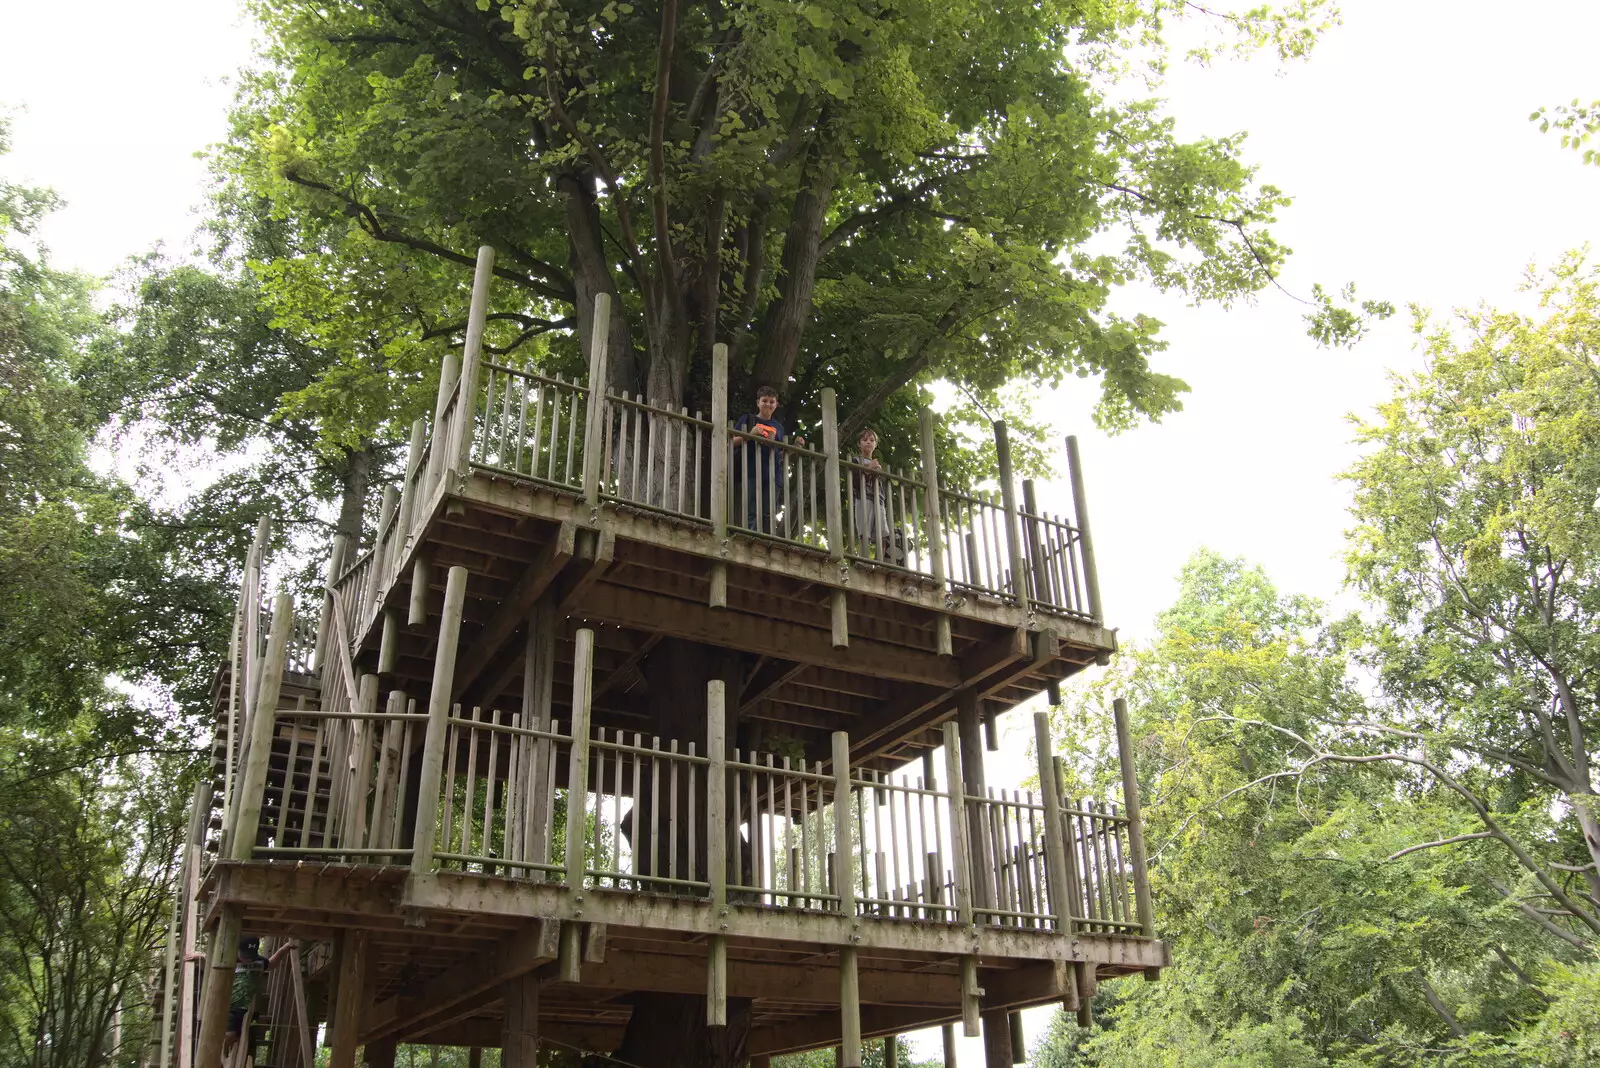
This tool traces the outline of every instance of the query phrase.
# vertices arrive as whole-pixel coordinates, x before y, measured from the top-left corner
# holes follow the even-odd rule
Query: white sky
[[[1444,309],[1483,301],[1509,305],[1524,265],[1549,262],[1599,236],[1600,169],[1586,168],[1526,120],[1536,106],[1600,97],[1592,46],[1600,37],[1600,5],[1586,0],[1527,0],[1514,6],[1489,1],[1343,0],[1346,21],[1319,45],[1311,61],[1281,73],[1267,60],[1174,69],[1165,90],[1184,136],[1250,130],[1246,157],[1261,165],[1261,177],[1296,196],[1274,233],[1297,251],[1283,283],[1297,295],[1355,280],[1363,296]],[[1369,409],[1387,395],[1386,374],[1416,362],[1404,311],[1352,352],[1319,350],[1304,333],[1300,307],[1278,293],[1231,312],[1189,308],[1154,294],[1121,294],[1119,308],[1152,313],[1169,324],[1160,368],[1190,381],[1185,412],[1111,440],[1091,428],[1089,388],[1063,390],[1061,422],[1081,437],[1106,612],[1127,638],[1147,636],[1154,613],[1171,601],[1180,564],[1201,544],[1262,562],[1283,589],[1338,597],[1347,492],[1333,477],[1353,459],[1346,413]],[[0,0],[0,106],[17,108],[13,153],[0,162],[5,175],[53,186],[69,203],[44,234],[58,265],[105,273],[158,241],[184,248],[203,195],[204,166],[192,154],[224,136],[230,76],[249,55],[250,31],[227,0],[79,0],[67,21],[56,5]],[[962,1065],[982,1065],[976,1040],[963,1042]],[[1027,717],[1011,715],[1006,734],[1020,743]],[[920,1055],[933,1055],[937,1040],[918,1042]],[[1030,1040],[1043,1019],[1029,1013]]]

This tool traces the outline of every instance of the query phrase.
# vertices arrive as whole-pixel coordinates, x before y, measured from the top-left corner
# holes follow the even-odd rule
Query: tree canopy
[[[710,346],[729,342],[738,381],[776,384],[793,410],[809,411],[821,386],[837,388],[848,431],[866,417],[909,432],[922,385],[946,378],[989,409],[1002,407],[1009,384],[1052,385],[1074,375],[1100,380],[1100,421],[1115,429],[1177,410],[1185,384],[1157,368],[1159,321],[1113,310],[1111,292],[1132,279],[1229,305],[1270,285],[1288,253],[1267,229],[1288,197],[1256,179],[1238,134],[1182,141],[1158,101],[1140,98],[1129,69],[1142,54],[1161,59],[1165,23],[1196,13],[1175,0],[977,4],[759,0],[741,4],[409,0],[372,4],[264,0],[254,6],[268,39],[262,67],[247,77],[220,162],[235,211],[265,212],[292,231],[292,252],[257,264],[264,296],[276,319],[338,355],[290,405],[318,416],[324,434],[347,443],[378,435],[386,413],[420,407],[413,387],[437,362],[430,342],[463,329],[464,270],[479,242],[502,252],[489,348],[551,366],[575,366],[600,291],[617,295],[609,330],[613,386],[670,406],[704,406]],[[1331,17],[1322,1],[1230,16],[1239,44],[1302,56]],[[1324,298],[1313,327],[1329,342],[1359,334],[1361,316]]]

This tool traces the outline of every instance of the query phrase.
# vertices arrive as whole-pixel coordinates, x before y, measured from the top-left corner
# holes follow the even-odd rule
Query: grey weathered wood
[[[1079,534],[1079,546],[1090,615],[1096,622],[1103,619],[1095,558],[1087,511],[1083,474],[1076,436],[1069,435],[1066,440],[1069,471],[1076,523]]]
[[[461,387],[456,409],[453,440],[449,444],[450,469],[462,475],[467,474],[475,426],[477,388],[482,359],[482,347],[496,252],[491,245],[483,245],[478,248],[461,365]]]
[[[728,422],[728,346],[719,342],[713,346],[710,457],[710,515],[714,544],[720,547],[726,537],[729,499],[730,445]],[[727,564],[719,559],[711,563],[711,588],[709,604],[713,607],[727,607]]]
[[[830,557],[836,560],[844,560],[845,548],[841,488],[841,461],[836,394],[830,386],[821,390],[821,402],[823,422],[823,445],[825,457],[825,527]]]
[[[426,625],[428,610],[428,595],[431,578],[430,573],[431,569],[429,555],[424,552],[418,552],[414,559],[407,625],[414,627]]]
[[[236,860],[248,860],[254,847],[259,827],[271,753],[272,742],[287,653],[287,645],[293,617],[293,599],[287,594],[279,594],[274,601],[274,614],[256,702],[256,710],[251,720],[244,767],[238,786],[238,816],[234,823],[232,839],[227,848],[227,855]]]
[[[986,786],[981,725],[979,717],[979,703],[973,691],[967,690],[958,695],[958,713],[955,724],[958,731],[960,764],[958,781],[963,792],[969,797],[983,797]],[[984,814],[982,805],[968,805],[966,813],[966,821],[973,902],[975,908],[992,908],[991,881],[995,863],[989,836],[985,829]]]
[[[501,1068],[537,1068],[539,1040],[538,1016],[539,1012],[538,982],[535,974],[530,973],[508,980],[503,987],[504,1012]]]
[[[1071,916],[1074,897],[1072,890],[1074,882],[1068,872],[1073,859],[1067,846],[1062,817],[1060,791],[1055,781],[1053,747],[1049,730],[1049,714],[1042,711],[1034,714],[1036,757],[1045,814],[1045,844],[1047,871],[1050,893],[1050,909],[1057,919],[1057,930],[1066,934],[1076,933],[1076,926]]]
[[[337,972],[333,1011],[329,1023],[331,1033],[328,1068],[354,1068],[362,1014],[366,1006],[366,988],[370,935],[366,930],[357,929],[344,931],[337,950],[335,964]]]
[[[713,908],[720,911],[727,905],[727,873],[726,850],[729,833],[726,816],[727,802],[726,732],[726,682],[721,679],[712,679],[707,684],[707,750],[706,833],[708,873]]]
[[[220,909],[205,959],[205,973],[201,995],[200,1024],[195,1053],[194,1063],[205,1068],[221,1063],[222,1050],[227,1028],[231,990],[241,928],[242,910],[238,905],[224,904]]]
[[[848,608],[845,590],[835,589],[829,593],[830,609],[830,641],[833,649],[845,649],[849,646]]]
[[[329,674],[326,670],[330,660],[329,648],[334,639],[334,584],[343,572],[346,559],[350,552],[348,535],[337,534],[333,540],[325,578],[323,601],[315,644],[314,662],[319,672],[323,673],[325,689]],[[254,709],[252,704],[247,706],[247,713]]]
[[[1129,851],[1134,884],[1137,915],[1141,933],[1153,937],[1153,913],[1149,888],[1138,781],[1126,701],[1120,697],[1113,700],[1113,709],[1123,789],[1124,812],[1128,820]]]
[[[840,911],[848,918],[856,915],[856,876],[854,866],[853,822],[850,810],[851,787],[849,765],[849,738],[846,732],[836,731],[831,734],[834,787],[835,874],[836,891],[840,898]]]
[[[982,1032],[980,1015],[981,1011],[981,990],[978,980],[978,959],[975,955],[968,954],[961,956],[960,963],[963,1036],[968,1037],[979,1037]]]
[[[394,563],[398,564],[417,514],[419,501],[424,492],[417,475],[427,437],[427,423],[425,417],[418,417],[412,424],[398,513],[396,522],[398,539]]]
[[[1011,1057],[1012,1064],[1021,1064],[1026,1062],[1026,1044],[1021,1012],[1011,1011],[1008,1016]]]
[[[954,887],[957,922],[963,927],[970,927],[973,921],[972,871],[969,856],[968,841],[970,830],[965,808],[962,768],[962,744],[956,723],[947,722],[941,727],[946,764],[947,799],[952,850],[952,878]]]
[[[943,1068],[957,1068],[957,1052],[954,1025],[945,1023],[941,1028],[942,1051],[943,1057]]]
[[[941,595],[948,593],[945,551],[945,539],[936,450],[935,416],[929,407],[924,406],[919,413],[924,501],[923,506],[930,559],[930,570]],[[941,611],[935,621],[936,651],[943,656],[953,655],[950,618]]]
[[[449,571],[435,659],[419,784],[411,869],[419,874],[432,868],[441,779],[445,759],[446,737],[457,654],[468,580],[467,568],[455,565]]]
[[[565,873],[568,887],[581,896],[585,875],[585,844],[582,829],[586,823],[585,807],[587,790],[590,723],[593,686],[594,632],[590,627],[578,628],[575,636],[572,690],[571,748],[568,762],[569,768]]]
[[[399,621],[397,613],[391,609],[385,609],[382,614],[382,625],[377,669],[380,675],[390,675],[394,673],[398,660]]]
[[[710,940],[709,946],[706,1001],[708,1027],[725,1027],[727,1023],[728,975],[727,941],[725,936],[715,934]]]
[[[602,433],[607,411],[605,400],[606,388],[611,295],[604,291],[595,295],[588,370],[588,388],[587,418],[585,429],[582,484],[585,500],[591,509],[599,507],[602,464]]]
[[[1019,606],[1026,612],[1031,600],[1029,590],[1031,576],[1020,530],[1016,489],[1006,424],[1001,420],[994,423],[1005,529],[1004,536],[1011,577],[1012,592]]]
[[[1039,511],[1033,479],[1023,479],[1022,486],[1023,532],[1023,541],[1034,587],[1035,600],[1051,601],[1050,593],[1053,585],[1049,577],[1048,565],[1044,557],[1044,544],[1040,538]]]
[[[840,948],[840,984],[841,1044],[839,1064],[843,1068],[861,1068],[861,1009],[857,951],[852,945]]]

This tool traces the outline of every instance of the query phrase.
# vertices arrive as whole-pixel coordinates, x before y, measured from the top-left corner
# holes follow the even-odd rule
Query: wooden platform
[[[210,875],[211,905],[241,905],[247,931],[328,942],[362,930],[368,937],[370,1011],[362,1018],[361,1043],[387,1040],[447,1045],[499,1045],[502,982],[532,972],[541,982],[540,1032],[550,1040],[587,1049],[615,1049],[630,1012],[628,994],[641,990],[703,995],[706,989],[707,941],[716,932],[728,937],[728,997],[754,999],[751,1054],[788,1052],[832,1045],[838,1040],[838,946],[853,943],[858,950],[864,1036],[895,1034],[960,1019],[960,956],[977,955],[984,1011],[1074,1000],[1078,988],[1073,965],[1092,965],[1099,979],[1166,965],[1166,947],[1157,940],[1086,935],[1075,938],[981,927],[963,931],[954,925],[853,922],[837,915],[774,913],[736,907],[719,919],[706,902],[592,890],[575,898],[557,886],[463,874],[412,875],[405,868],[311,864],[218,862]],[[564,923],[582,927],[577,981],[563,979],[559,928]]]
[[[870,564],[841,567],[824,553],[783,542],[739,536],[717,543],[706,528],[625,506],[588,510],[575,494],[477,469],[437,498],[358,639],[357,670],[377,668],[385,612],[403,622],[411,602],[415,562],[427,560],[427,622],[417,627],[399,626],[394,686],[413,692],[427,692],[447,569],[460,564],[471,573],[455,695],[464,707],[513,708],[520,702],[523,658],[520,637],[534,602],[551,595],[566,623],[557,663],[571,665],[571,632],[583,624],[597,627],[595,724],[648,731],[647,686],[640,664],[662,637],[685,638],[745,653],[750,665],[738,703],[747,748],[773,736],[796,740],[810,759],[826,759],[832,730],[850,731],[853,761],[895,767],[938,744],[936,726],[952,716],[963,691],[975,695],[988,715],[997,715],[1110,655],[1116,635],[1098,624],[973,593],[952,599],[928,577]],[[847,607],[848,647],[834,648],[830,601],[841,590]],[[717,560],[727,565],[727,607],[710,608],[710,565]],[[953,655],[938,655],[935,630],[939,615],[948,618]],[[557,685],[557,719],[570,707],[570,693]]]

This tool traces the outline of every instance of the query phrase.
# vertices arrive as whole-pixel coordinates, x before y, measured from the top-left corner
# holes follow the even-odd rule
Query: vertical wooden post
[[[530,614],[524,653],[523,723],[545,733],[551,730],[553,690],[555,666],[556,615],[553,602],[541,598]],[[553,756],[551,739],[539,737],[533,745],[532,773],[527,790],[525,812],[526,833],[525,858],[542,864],[551,862],[547,830],[549,825],[546,807],[553,802],[554,786],[551,782]],[[547,879],[546,872],[534,868],[529,876],[538,882]]]
[[[1053,591],[1040,533],[1039,509],[1036,496],[1035,484],[1032,479],[1023,479],[1022,483],[1023,503],[1023,539],[1029,565],[1035,601],[1045,601]]]
[[[960,762],[959,787],[967,796],[984,797],[986,781],[978,702],[975,692],[968,689],[958,694],[958,712],[956,723],[960,740],[959,752]],[[994,869],[989,835],[986,831],[985,812],[981,806],[974,805],[967,808],[967,831],[971,867],[970,880],[974,909],[985,909],[993,905],[990,892]]]
[[[861,1035],[860,996],[857,951],[854,946],[843,946],[840,950],[840,983],[841,1045],[839,1063],[842,1068],[861,1068]]]
[[[354,1068],[362,1012],[365,1008],[366,980],[368,961],[369,932],[357,929],[345,931],[339,946],[335,964],[337,971],[334,1009],[330,1023],[331,1037],[328,1068]]]
[[[1020,534],[1016,490],[1006,425],[1002,419],[993,423],[1006,528],[1005,532],[1012,577],[1012,590],[1019,607],[1026,613],[1030,605],[1030,576]]]
[[[706,830],[707,862],[713,912],[719,923],[726,912],[727,896],[727,839],[729,832],[726,815],[727,794],[726,741],[726,682],[721,679],[711,679],[707,685],[707,777]],[[723,1027],[727,1025],[727,960],[725,935],[713,935],[708,960],[707,1027]]]
[[[468,472],[471,446],[475,435],[475,416],[483,337],[486,325],[487,309],[495,259],[495,248],[486,244],[478,249],[463,352],[460,396],[458,400],[454,439],[450,453],[452,469],[463,476]]]
[[[254,847],[259,826],[269,768],[276,713],[286,662],[288,640],[293,619],[293,599],[285,593],[275,597],[272,624],[254,715],[251,722],[244,768],[239,784],[238,813],[226,854],[232,860],[249,860]]]
[[[426,441],[427,427],[425,418],[420,417],[413,421],[408,449],[404,478],[401,484],[401,494],[397,521],[397,549],[393,564],[398,565],[411,530],[411,524],[417,513],[418,498],[424,496],[424,487],[415,483],[416,472],[421,460],[422,451]]]
[[[898,1037],[891,1035],[883,1038],[884,1068],[899,1068],[898,1043]]]
[[[585,500],[591,509],[598,508],[600,501],[600,482],[602,466],[603,430],[607,409],[605,400],[606,390],[611,294],[601,291],[595,295],[593,320],[588,368],[588,397],[584,438],[583,485]]]
[[[952,874],[957,920],[964,928],[973,924],[972,876],[968,853],[968,822],[965,811],[965,791],[962,778],[962,745],[956,723],[947,722],[941,727],[945,752],[947,793],[952,854]]]
[[[502,1034],[502,1068],[537,1068],[538,1040],[539,989],[536,975],[531,972],[507,981],[504,985],[504,1018]]]
[[[397,489],[391,485],[384,487],[381,499],[379,517],[374,533],[371,558],[366,580],[354,619],[349,620],[350,627],[359,628],[369,611],[374,607],[383,588],[383,573],[386,569],[387,554],[396,548],[393,541],[393,532],[389,530],[389,540],[386,546],[383,536],[391,521],[397,506]]]
[[[586,627],[576,631],[573,669],[571,742],[566,825],[565,873],[568,887],[581,899],[585,876],[585,844],[587,775],[592,694],[592,672],[594,652],[594,630]]]
[[[922,460],[924,505],[923,512],[927,535],[932,576],[942,597],[948,593],[941,497],[936,452],[935,416],[929,407],[924,406],[919,414]],[[953,655],[950,618],[940,611],[935,618],[937,654],[943,656]]]
[[[1045,852],[1050,908],[1056,919],[1056,931],[1065,934],[1075,933],[1076,925],[1071,914],[1073,898],[1069,891],[1070,885],[1067,873],[1068,853],[1065,840],[1060,795],[1054,784],[1053,749],[1049,728],[1049,716],[1046,711],[1034,712],[1034,720],[1037,766],[1043,801],[1045,825]]]
[[[159,1068],[170,1068],[172,1031],[176,1018],[175,1007],[176,969],[179,958],[177,948],[183,894],[181,888],[183,872],[180,864],[179,873],[179,890],[175,895],[163,954],[162,983],[162,1011],[159,1024],[160,1030],[158,1062]]]
[[[1113,702],[1113,711],[1121,769],[1124,812],[1128,820],[1130,861],[1133,871],[1136,907],[1141,933],[1153,937],[1153,913],[1150,895],[1142,825],[1141,804],[1126,700],[1118,696]]]
[[[1025,1036],[1022,1018],[1020,1011],[1013,1010],[1008,1014],[1009,1033],[1012,1064],[1021,1064],[1026,1062],[1026,1051]]]
[[[836,560],[843,560],[845,542],[843,530],[840,444],[836,405],[836,394],[831,386],[821,389],[821,403],[823,422],[823,444],[825,456],[825,526],[830,556]]]
[[[469,1048],[468,1059],[469,1068],[481,1068],[482,1060],[482,1048],[475,1046]]]
[[[350,553],[350,538],[344,534],[336,534],[333,540],[325,578],[323,600],[315,644],[314,663],[323,680],[322,686],[325,690],[331,680],[328,664],[335,659],[329,651],[334,640],[333,610],[334,586],[344,569],[346,560]],[[349,620],[349,625],[354,626],[357,621]]]
[[[982,1033],[985,1055],[985,1068],[1010,1068],[1013,1063],[1012,1036],[1008,1012],[1003,1009],[982,1012]]]
[[[944,1024],[941,1028],[941,1034],[943,1061],[943,1068],[958,1068],[957,1063],[956,1041],[953,1024]]]
[[[398,655],[398,631],[399,623],[397,611],[387,608],[382,614],[382,625],[377,670],[380,676],[391,675],[396,671]]]
[[[419,552],[414,559],[412,582],[409,599],[407,624],[412,627],[425,625],[427,620],[428,596],[431,580],[431,563],[427,553]]]
[[[833,649],[844,649],[849,647],[848,604],[844,589],[833,589],[830,593],[830,612],[831,644]]]
[[[562,921],[558,933],[557,978],[562,982],[574,984],[581,982],[582,952],[582,925],[575,921]]]
[[[191,817],[186,844],[181,890],[183,913],[179,960],[180,970],[176,1068],[193,1068],[194,1034],[193,1028],[197,980],[196,968],[189,958],[194,951],[198,930],[198,892],[203,839],[214,794],[214,782],[196,783],[192,800]]]
[[[713,545],[720,552],[727,535],[730,465],[730,444],[728,422],[728,345],[719,342],[713,346],[710,460],[710,519],[713,530]],[[727,563],[719,558],[712,562],[709,606],[716,608],[727,607]]]
[[[834,784],[835,890],[840,898],[839,907],[843,915],[855,919],[856,913],[855,850],[853,842],[853,821],[851,817],[851,787],[849,761],[849,738],[847,732],[836,731],[831,734]]]
[[[1100,593],[1088,515],[1081,463],[1076,436],[1069,435],[1066,440],[1070,480],[1088,605],[1090,615],[1097,622],[1103,621]]]
[[[420,874],[428,872],[433,863],[441,781],[446,754],[447,730],[453,694],[456,661],[469,573],[463,566],[453,566],[449,572],[435,659],[419,783],[411,871]]]
[[[231,991],[242,922],[242,913],[239,905],[223,904],[213,933],[207,955],[200,1016],[200,1026],[194,1062],[200,1068],[208,1068],[220,1064],[229,1015]]]
[[[978,1037],[982,1034],[981,1021],[981,989],[978,982],[977,956],[969,954],[960,957],[960,969],[963,1033],[964,1037]]]

